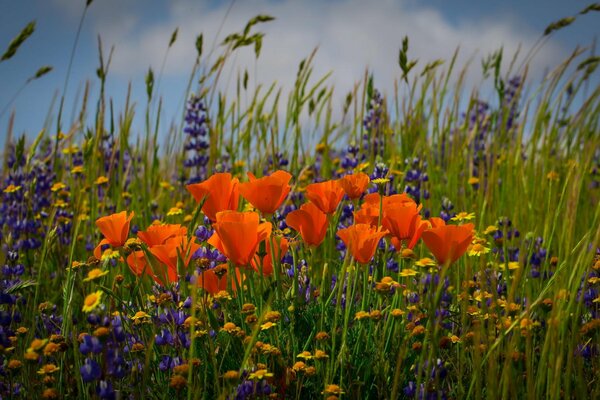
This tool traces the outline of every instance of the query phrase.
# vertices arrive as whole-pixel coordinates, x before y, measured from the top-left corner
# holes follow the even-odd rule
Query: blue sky
[[[398,77],[397,54],[403,35],[411,38],[411,53],[425,62],[451,56],[457,46],[461,46],[459,65],[472,58],[473,64],[468,75],[469,84],[477,85],[480,81],[479,67],[481,58],[501,46],[510,54],[521,45],[526,51],[536,41],[549,23],[562,17],[575,14],[587,5],[590,1],[538,0],[532,1],[402,0],[396,1],[324,0],[237,0],[226,17],[230,2],[181,0],[167,1],[129,0],[96,0],[89,7],[76,53],[65,99],[65,131],[78,113],[84,82],[90,81],[91,99],[96,99],[99,87],[95,72],[98,65],[98,34],[102,37],[105,55],[115,46],[107,83],[107,94],[114,99],[115,110],[120,111],[124,103],[128,84],[132,84],[132,99],[137,104],[133,131],[142,132],[145,107],[144,76],[150,65],[158,76],[172,31],[179,26],[179,38],[170,50],[158,90],[164,100],[163,129],[181,115],[188,78],[195,59],[194,39],[202,31],[207,51],[211,47],[221,26],[219,41],[227,34],[242,29],[248,19],[259,13],[271,14],[278,19],[259,28],[266,33],[261,58],[255,63],[252,52],[241,52],[228,72],[233,75],[247,67],[252,78],[261,84],[277,80],[284,88],[289,87],[295,76],[298,64],[314,47],[319,46],[315,64],[315,75],[333,71],[330,83],[335,84],[337,96],[341,99],[363,75],[366,67],[375,73],[376,84],[384,93],[393,94],[393,80]],[[14,133],[35,136],[42,128],[46,119],[55,120],[77,27],[86,0],[0,0],[0,52],[4,50],[12,38],[31,20],[37,20],[36,31],[11,60],[0,63],[0,112],[29,77],[42,65],[52,65],[54,69],[50,74],[28,85],[0,118],[0,140],[4,140],[10,112],[16,111]],[[600,32],[600,12],[581,16],[572,26],[555,33],[531,64],[532,79],[539,79],[544,71],[560,62],[577,46],[591,46]],[[231,94],[232,87],[224,79],[221,90]]]

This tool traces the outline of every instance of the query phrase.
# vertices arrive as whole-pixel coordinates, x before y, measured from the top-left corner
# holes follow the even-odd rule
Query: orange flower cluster
[[[272,215],[283,203],[291,191],[290,181],[293,175],[280,170],[259,179],[248,172],[248,182],[241,183],[229,173],[216,173],[202,183],[188,185],[187,189],[201,206],[202,212],[213,222],[214,234],[206,241],[224,254],[235,267],[238,283],[243,279],[239,269],[251,269],[265,276],[273,274],[273,256],[280,260],[288,250],[289,242],[285,237],[273,235],[271,222],[262,222],[257,211],[238,212],[240,195],[266,218]],[[382,238],[387,237],[397,250],[412,249],[421,237],[440,265],[452,264],[465,253],[473,238],[473,224],[447,225],[439,218],[423,219],[420,214],[421,206],[406,194],[383,196],[376,193],[365,195],[361,205],[354,213],[354,225],[336,232],[356,261],[363,264],[370,263]],[[342,178],[308,185],[305,190],[308,202],[286,216],[287,225],[298,232],[307,246],[318,247],[325,239],[331,218],[345,194],[350,199],[356,201],[364,194],[370,181],[365,173],[356,173]],[[138,238],[157,262],[149,263],[146,252],[141,250],[130,252],[126,261],[132,272],[138,277],[148,273],[160,285],[176,282],[179,277],[178,264],[187,267],[193,254],[201,247],[194,239],[188,238],[187,229],[177,224],[153,224],[144,231],[138,232]],[[97,220],[96,224],[104,237],[94,252],[98,259],[103,245],[119,248],[126,244],[133,213],[120,212]],[[213,269],[202,271],[196,282],[212,295],[227,288],[227,265],[223,264]]]

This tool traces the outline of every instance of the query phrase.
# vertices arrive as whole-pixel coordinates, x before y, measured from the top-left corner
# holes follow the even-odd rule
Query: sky
[[[163,101],[163,131],[173,121],[178,121],[184,108],[186,88],[196,55],[194,44],[198,34],[204,33],[205,53],[219,54],[219,45],[227,34],[241,30],[249,19],[258,14],[273,15],[276,20],[256,27],[265,34],[260,58],[256,62],[252,50],[241,51],[227,70],[218,90],[233,94],[236,73],[248,69],[251,85],[277,83],[289,89],[295,77],[299,62],[318,47],[314,63],[315,77],[333,71],[328,83],[336,86],[335,96],[338,106],[367,69],[375,75],[375,86],[388,95],[393,95],[393,81],[401,75],[397,62],[398,50],[405,35],[410,38],[409,58],[419,58],[422,64],[438,59],[449,59],[460,45],[458,66],[472,60],[466,82],[474,87],[481,83],[480,60],[502,46],[506,55],[522,48],[525,54],[540,37],[548,24],[563,17],[576,14],[591,2],[578,0],[476,0],[387,0],[375,1],[353,0],[239,0],[235,1],[153,0],[95,0],[87,9],[74,55],[71,73],[67,80],[69,60],[86,0],[0,0],[0,52],[4,52],[10,42],[29,21],[36,20],[36,30],[12,59],[0,63],[0,141],[5,140],[10,113],[15,113],[13,135],[25,134],[31,139],[49,122],[54,130],[60,97],[66,85],[63,130],[67,130],[79,112],[84,85],[90,82],[90,99],[98,99],[98,41],[100,36],[105,59],[113,48],[106,89],[117,113],[123,109],[129,83],[132,89],[132,102],[135,106],[134,132],[143,132],[146,98],[144,78],[150,67],[154,72],[158,92]],[[576,46],[592,48],[600,32],[600,13],[594,12],[579,17],[574,24],[553,34],[530,64],[530,81],[537,79],[568,56]],[[54,67],[49,74],[24,86],[25,82],[44,64]],[[177,27],[179,36],[165,58],[171,34]]]

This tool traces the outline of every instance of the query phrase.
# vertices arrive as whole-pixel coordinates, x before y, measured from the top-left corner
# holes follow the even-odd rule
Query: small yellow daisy
[[[102,291],[97,291],[95,292],[90,294],[86,296],[84,300],[84,304],[82,308],[83,313],[84,312],[90,312],[100,305],[103,293]]]
[[[108,274],[108,271],[103,271],[99,268],[94,268],[88,272],[87,277],[82,280],[85,282],[95,280],[99,278]]]

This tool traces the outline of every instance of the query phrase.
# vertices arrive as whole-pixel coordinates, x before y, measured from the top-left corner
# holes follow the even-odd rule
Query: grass
[[[258,16],[204,57],[202,35],[197,40],[197,55],[190,78],[188,111],[177,128],[165,129],[151,69],[146,78],[148,95],[143,128],[135,126],[135,111],[129,99],[118,115],[104,89],[96,100],[84,96],[78,118],[67,128],[59,114],[57,132],[43,131],[33,143],[9,138],[2,170],[2,299],[0,303],[1,394],[7,398],[258,398],[277,397],[302,398],[598,398],[600,323],[600,183],[599,88],[592,85],[598,59],[578,49],[537,84],[529,83],[527,65],[502,70],[501,50],[485,60],[482,74],[493,86],[498,100],[482,104],[475,89],[469,99],[456,59],[413,64],[407,38],[400,53],[402,76],[396,83],[391,97],[381,95],[369,73],[349,91],[341,113],[334,108],[334,93],[326,77],[313,77],[314,52],[299,64],[293,89],[286,95],[277,85],[249,87],[246,73],[237,77],[235,98],[219,92],[229,64],[238,49],[251,46],[259,58],[263,35],[255,30],[271,17]],[[336,235],[338,230],[353,224],[353,214],[365,201],[344,199],[328,220],[328,233],[319,247],[307,247],[298,233],[284,224],[286,214],[306,202],[306,185],[362,171],[387,181],[369,188],[384,195],[405,191],[420,204],[423,219],[440,215],[454,224],[475,223],[475,240],[469,252],[452,265],[426,261],[433,256],[422,240],[411,252],[393,252],[389,239],[383,240],[369,265],[358,264]],[[228,264],[225,290],[212,294],[190,282],[225,261],[206,241],[213,228],[185,186],[224,170],[245,182],[247,170],[261,177],[281,168],[292,173],[291,193],[276,213],[261,220],[272,223],[271,249],[284,237],[290,241],[289,250],[274,262],[272,275]],[[186,252],[175,253],[178,282],[159,286],[146,274],[135,276],[124,260],[138,250],[156,272],[165,264],[147,244],[131,240],[95,259],[92,250],[103,238],[94,221],[122,210],[134,213],[129,239],[156,221],[187,226],[187,237],[202,246],[186,267]],[[99,77],[102,89],[111,63],[100,50]],[[102,292],[100,302],[90,311],[81,311],[87,295]],[[238,210],[253,208],[241,197]],[[261,256],[268,255],[264,241],[257,249]],[[95,117],[90,125],[84,116],[91,110]],[[103,275],[87,280],[96,267]],[[245,280],[231,279],[240,270]],[[191,143],[206,143],[189,151]]]

